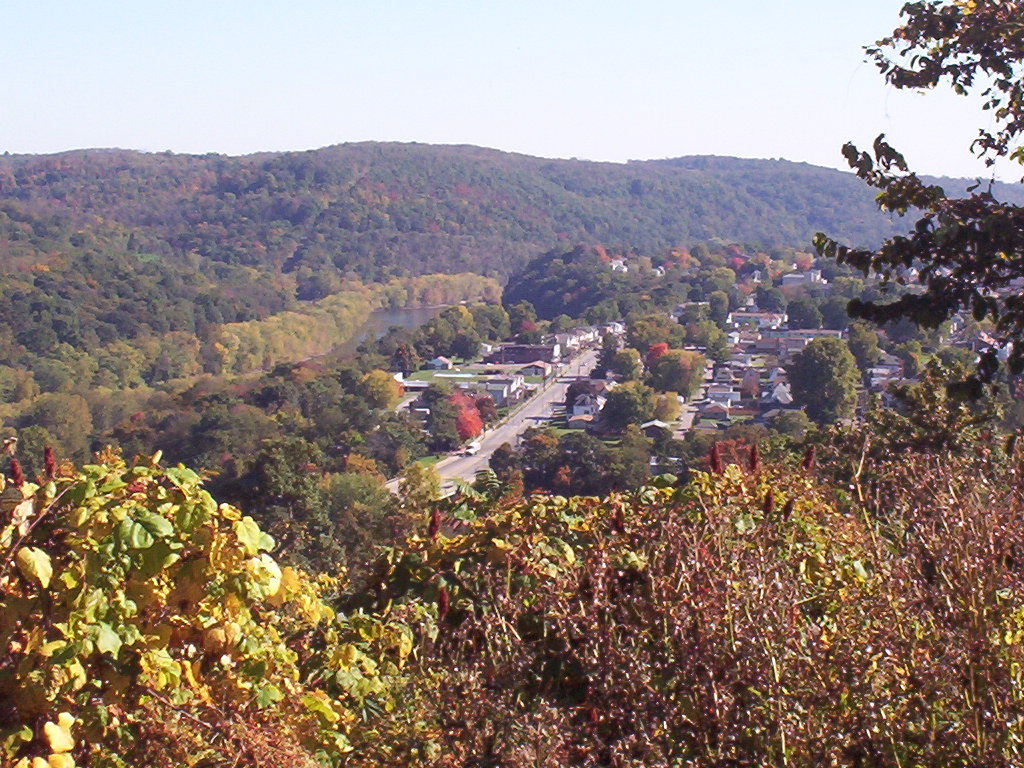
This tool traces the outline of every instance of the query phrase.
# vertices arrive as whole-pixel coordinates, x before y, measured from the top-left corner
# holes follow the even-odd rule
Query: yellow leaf
[[[57,753],[61,753],[70,751],[74,748],[75,743],[69,729],[52,722],[48,722],[44,724],[43,731],[52,752]]]
[[[75,762],[72,756],[63,752],[62,754],[53,754],[49,756],[48,763],[48,768],[75,768]]]
[[[49,768],[49,762],[41,757],[35,757],[32,761],[32,768]]]
[[[23,536],[28,532],[30,523],[35,511],[34,501],[31,499],[27,499],[18,504],[13,510],[11,519],[13,524],[17,527],[19,534]]]
[[[347,644],[341,648],[340,661],[346,667],[351,667],[355,662],[357,658],[357,648],[351,644]]]
[[[19,570],[25,578],[37,581],[43,588],[47,588],[53,575],[52,567],[49,555],[42,550],[34,547],[21,547],[16,556],[16,560]]]

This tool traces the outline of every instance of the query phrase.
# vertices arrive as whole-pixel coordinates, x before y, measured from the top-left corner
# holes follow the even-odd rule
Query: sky
[[[973,176],[987,173],[966,149],[984,122],[975,102],[945,93],[900,93],[886,86],[862,48],[894,29],[903,0],[734,0],[727,2],[684,0],[361,0],[202,0],[142,1],[0,0],[0,152],[46,153],[78,148],[115,147],[152,151],[241,154],[262,151],[300,150],[353,141],[413,141],[437,144],[473,144],[546,157],[615,161],[707,154],[786,159],[845,169],[839,148],[848,140],[866,147],[883,132],[917,171],[937,175]]]

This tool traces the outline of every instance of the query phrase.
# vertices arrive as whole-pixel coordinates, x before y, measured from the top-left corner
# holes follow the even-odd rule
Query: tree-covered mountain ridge
[[[334,291],[345,275],[379,281],[396,275],[466,271],[504,276],[560,242],[589,243],[649,253],[713,238],[772,246],[808,247],[815,232],[827,231],[854,245],[874,245],[908,227],[900,219],[878,212],[873,195],[854,175],[805,163],[704,156],[618,163],[547,159],[477,147],[365,142],[300,152],[260,153],[246,156],[155,154],[123,150],[79,150],[50,155],[7,155],[0,157],[0,268],[16,271],[58,258],[64,250],[84,247],[199,260],[200,272],[214,272],[228,265],[296,276],[299,298],[319,298]],[[1020,185],[996,185],[995,193],[1011,201],[1024,201]],[[942,180],[948,189],[966,189],[967,180]]]

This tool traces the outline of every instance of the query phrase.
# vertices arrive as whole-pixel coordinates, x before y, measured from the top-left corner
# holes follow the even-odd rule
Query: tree
[[[645,365],[649,368],[651,368],[655,362],[669,350],[669,345],[664,342],[660,342],[651,346],[649,349],[645,358]]]
[[[671,347],[680,347],[684,336],[684,329],[671,318],[662,313],[651,313],[631,316],[628,323],[626,344],[644,354],[654,345],[661,343],[666,343]]]
[[[790,302],[787,307],[788,323],[791,328],[798,329],[818,329],[822,327],[823,317],[815,301],[807,297],[800,297]]]
[[[724,323],[729,313],[729,300],[728,296],[724,291],[716,290],[708,295],[709,311],[709,316],[711,320],[720,325]]]
[[[612,359],[610,369],[612,373],[625,380],[634,380],[638,378],[642,375],[643,369],[640,353],[635,349],[631,348],[625,348],[615,353]]]
[[[601,349],[599,353],[598,360],[592,375],[593,377],[598,378],[605,376],[607,372],[611,368],[613,359],[619,348],[619,340],[614,334],[606,333],[602,337]]]
[[[641,424],[652,419],[655,407],[655,393],[650,387],[638,382],[628,382],[615,388],[609,393],[601,415],[610,428],[621,431],[631,424]]]
[[[480,435],[483,429],[483,422],[478,411],[475,407],[469,407],[465,408],[460,408],[456,417],[456,430],[461,441],[466,441],[472,439]]]
[[[819,423],[830,423],[853,416],[856,404],[856,390],[859,379],[856,362],[844,340],[833,338],[816,338],[795,356],[787,369],[795,402],[805,407],[810,418]]]
[[[659,396],[656,402],[654,414],[655,418],[664,422],[669,423],[675,421],[679,417],[681,410],[678,393],[672,391],[668,391]]]
[[[428,425],[434,448],[441,450],[450,450],[455,448],[460,444],[461,440],[458,429],[459,409],[448,399],[441,399],[431,405],[428,420]]]
[[[841,295],[834,295],[819,304],[818,308],[823,318],[823,323],[822,327],[834,330],[845,330],[851,321],[847,311],[849,300]]]
[[[324,457],[318,447],[299,437],[284,437],[264,441],[250,471],[240,480],[239,499],[245,500],[254,517],[274,535],[290,559],[323,568],[342,562],[344,552],[335,530],[320,472]]]
[[[651,370],[650,383],[656,390],[679,392],[689,399],[693,397],[703,381],[706,364],[706,360],[701,354],[692,351],[675,349],[667,352],[657,360]]]
[[[650,476],[650,459],[652,451],[652,441],[642,433],[637,425],[631,425],[626,427],[618,446],[611,451],[608,479],[613,488],[624,489],[633,489],[643,484]]]
[[[813,424],[804,411],[800,410],[788,410],[778,413],[770,422],[770,426],[774,431],[791,438],[799,440],[803,438],[807,431],[813,427]]]
[[[766,288],[759,286],[755,292],[755,299],[759,308],[763,311],[770,312],[785,312],[787,305],[785,297],[779,289],[774,287]]]
[[[851,352],[854,356],[861,371],[866,371],[877,363],[882,354],[878,344],[878,335],[870,326],[863,322],[858,321],[850,325],[848,337],[848,345]]]
[[[965,198],[949,197],[941,187],[924,183],[908,166],[903,156],[879,135],[869,154],[848,143],[843,149],[844,156],[860,178],[879,190],[878,206],[904,215],[912,208],[922,211],[909,235],[887,239],[878,250],[848,247],[820,232],[814,240],[818,253],[881,277],[887,284],[904,285],[908,266],[917,265],[916,290],[901,292],[895,300],[851,301],[850,314],[880,323],[902,318],[932,329],[962,311],[970,311],[977,320],[992,319],[996,343],[981,353],[975,372],[954,389],[961,395],[980,396],[984,385],[993,381],[1000,367],[999,350],[1006,348],[1006,363],[1012,375],[1024,372],[1024,343],[1010,344],[1024,337],[1024,295],[1010,286],[1024,275],[1024,208],[998,201],[991,186],[976,185]],[[888,83],[900,89],[926,90],[946,83],[959,95],[980,95],[986,118],[970,150],[991,165],[1002,159],[1024,163],[1024,151],[1017,145],[1024,130],[1024,86],[1021,82],[1021,66],[1024,61],[1024,37],[1018,32],[1024,6],[1020,0],[936,0],[906,4],[902,9],[903,23],[889,36],[867,49]]]
[[[379,369],[370,371],[361,379],[361,392],[368,404],[373,408],[382,410],[394,407],[402,396],[402,385],[397,382],[391,374]]]

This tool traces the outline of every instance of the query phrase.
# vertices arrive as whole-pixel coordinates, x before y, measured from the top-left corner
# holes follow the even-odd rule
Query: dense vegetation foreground
[[[886,429],[832,434],[818,449],[714,450],[706,472],[605,498],[522,497],[492,477],[433,508],[400,547],[384,552],[369,583],[353,590],[342,574],[312,575],[276,562],[273,542],[243,511],[215,502],[190,469],[162,467],[159,455],[128,463],[112,454],[78,470],[47,457],[38,484],[24,478],[15,462],[3,490],[0,541],[0,743],[4,764],[22,766],[673,766],[912,766],[1019,765],[1024,759],[1024,523],[1019,456],[987,435],[955,434],[933,453],[885,444]]]

